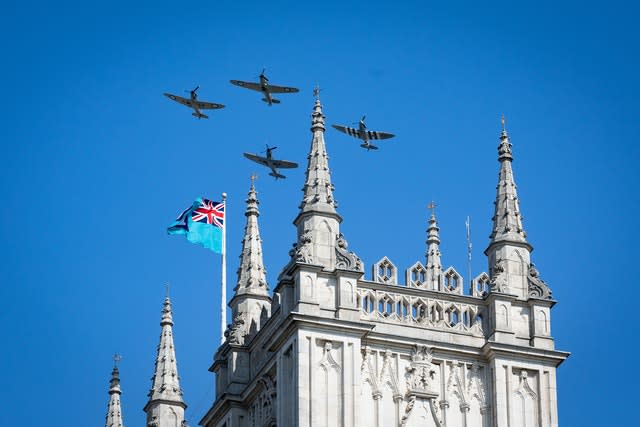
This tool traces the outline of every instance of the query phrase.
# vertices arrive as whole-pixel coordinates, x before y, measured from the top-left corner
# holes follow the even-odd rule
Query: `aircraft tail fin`
[[[287,177],[283,175],[276,172],[272,172],[268,174],[271,176],[272,176],[277,179],[281,178],[283,179]]]
[[[363,148],[367,149],[367,151],[372,150],[377,150],[378,148],[378,147],[374,145],[369,143],[370,144],[361,144],[360,146]]]
[[[193,116],[198,118],[199,119],[203,118],[207,119],[209,117],[206,115],[201,113],[193,112],[192,114]]]
[[[275,104],[279,104],[281,101],[277,99],[273,98],[271,99],[271,103]],[[269,103],[269,100],[266,98],[262,98],[262,102],[263,101],[267,103]]]

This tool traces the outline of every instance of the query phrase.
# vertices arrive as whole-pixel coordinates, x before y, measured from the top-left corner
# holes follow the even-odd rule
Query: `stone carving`
[[[390,350],[386,350],[383,356],[383,366],[380,375],[380,384],[383,385],[387,384],[391,388],[393,395],[394,399],[401,397],[398,384],[398,379],[397,375],[393,366],[393,355]]]
[[[340,365],[336,361],[332,355],[331,352],[333,348],[333,345],[331,341],[326,341],[323,348],[323,356],[319,364],[321,366],[327,371],[331,368],[335,369],[336,371],[340,371],[341,369]]]
[[[447,384],[447,391],[451,393],[457,397],[460,403],[460,408],[464,409],[469,407],[467,393],[460,375],[460,367],[464,366],[460,362],[455,361],[451,363],[451,369],[449,377]]]
[[[397,270],[395,266],[390,259],[385,256],[381,259],[372,266],[372,273],[373,281],[380,283],[395,285],[397,284]]]
[[[472,282],[472,295],[476,297],[483,297],[487,295],[490,289],[490,282],[491,280],[488,274],[483,272],[477,276]]]
[[[335,249],[336,255],[336,268],[362,272],[364,271],[362,262],[358,256],[353,252],[348,251],[348,243],[341,232],[336,238],[336,245]]]
[[[159,425],[158,417],[156,416],[152,416],[152,417],[147,424],[147,427],[158,427]]]
[[[531,387],[528,382],[528,372],[524,370],[520,370],[519,383],[518,387],[515,392],[523,396],[528,395],[534,400],[537,399],[537,395]]]
[[[436,402],[438,395],[437,387],[432,387],[432,380],[434,380],[436,372],[432,364],[432,349],[424,345],[416,345],[412,352],[410,366],[406,368],[405,376],[407,381],[407,395],[408,401],[403,415],[400,422],[400,426],[406,426],[417,399],[427,400],[431,414],[436,426],[442,426],[443,422],[440,418],[439,411]]]
[[[259,382],[262,386],[262,391],[253,401],[249,408],[250,426],[268,426],[275,425],[275,416],[276,410],[275,406],[277,401],[276,388],[273,379],[268,376],[270,375],[265,375],[259,379]]]
[[[312,240],[311,235],[311,229],[305,229],[303,234],[299,236],[298,243],[293,245],[294,246],[292,250],[293,252],[292,256],[294,256],[296,261],[304,263],[311,264],[313,260],[311,252],[310,244]]]
[[[426,286],[427,280],[427,270],[418,260],[414,265],[407,269],[405,275],[406,277],[405,282],[408,287],[422,288]]]
[[[532,262],[529,267],[527,276],[528,280],[528,295],[531,297],[545,299],[552,299],[552,292],[549,286],[539,277],[539,273]]]
[[[480,371],[480,367],[475,361],[471,367],[470,373],[468,377],[467,395],[471,398],[476,398],[480,403],[481,408],[487,408],[486,401],[486,394],[484,388],[484,383]]]
[[[414,406],[416,400],[416,396],[415,395],[411,395],[407,404],[405,408],[405,411],[402,417],[400,422],[400,426],[403,427],[405,426],[408,420],[410,414]]]
[[[245,336],[244,331],[244,327],[246,315],[245,313],[238,313],[233,319],[232,324],[228,326],[227,330],[225,333],[225,335],[229,344],[243,345]]]
[[[374,399],[381,397],[381,393],[379,387],[376,370],[373,363],[372,356],[372,350],[369,346],[365,346],[363,350],[363,362],[361,368],[361,375],[363,382],[367,382],[370,384],[372,391],[372,395]]]
[[[463,294],[463,281],[462,277],[453,267],[449,267],[442,275],[444,283],[441,289],[448,293]]]
[[[433,368],[431,363],[432,357],[432,352],[430,348],[424,345],[416,345],[412,352],[411,361],[410,366],[406,368],[405,376],[408,393],[412,394],[419,393],[421,394],[426,393],[434,393],[431,387],[431,382],[435,377],[436,372]]]
[[[502,259],[498,259],[495,264],[491,270],[491,278],[489,282],[490,288],[492,292],[508,293],[509,290],[507,282],[506,274],[503,263],[504,262]]]

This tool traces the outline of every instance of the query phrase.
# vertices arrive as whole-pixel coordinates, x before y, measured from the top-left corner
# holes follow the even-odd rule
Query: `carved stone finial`
[[[532,262],[529,267],[527,276],[528,282],[528,294],[530,297],[546,299],[552,299],[552,292],[549,286],[539,277],[539,273]]]
[[[244,334],[245,328],[244,326],[245,322],[245,313],[238,313],[233,319],[232,323],[228,329],[228,335],[226,334],[229,344],[244,345],[245,333]]]
[[[503,264],[504,261],[502,259],[498,259],[495,264],[491,270],[491,278],[489,282],[490,288],[492,292],[496,292],[507,293],[509,289],[505,271]]]
[[[336,257],[336,267],[342,269],[355,271],[362,272],[364,271],[363,267],[362,262],[358,256],[353,252],[348,251],[348,243],[341,232],[336,237],[336,245],[335,249]]]

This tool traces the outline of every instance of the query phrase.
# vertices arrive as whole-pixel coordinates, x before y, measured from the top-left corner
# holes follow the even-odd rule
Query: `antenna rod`
[[[468,272],[469,282],[471,286],[473,285],[472,272],[472,246],[470,228],[470,218],[468,215],[465,222],[466,228],[467,250],[467,266]]]

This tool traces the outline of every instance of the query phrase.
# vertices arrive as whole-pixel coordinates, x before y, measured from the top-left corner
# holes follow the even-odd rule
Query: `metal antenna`
[[[470,227],[470,218],[468,215],[465,222],[466,227],[467,249],[467,262],[469,282],[472,284],[472,265],[471,267],[472,260],[472,247]],[[503,121],[504,124],[504,118]]]

